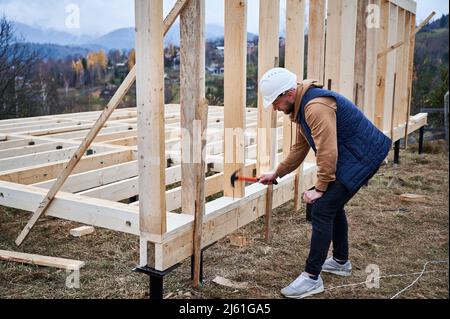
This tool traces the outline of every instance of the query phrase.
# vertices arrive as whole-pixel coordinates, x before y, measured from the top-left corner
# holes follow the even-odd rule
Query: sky
[[[134,26],[134,0],[0,0],[0,15],[5,15],[8,19],[43,28],[69,32],[77,35],[86,34],[93,36],[100,36],[116,29]],[[417,0],[418,5],[417,12],[417,20],[419,24],[433,11],[437,12],[437,18],[449,12],[449,4],[447,0]],[[224,0],[206,0],[206,23],[223,25]],[[253,33],[258,33],[258,0],[248,0],[248,30]],[[166,15],[176,1],[176,0],[164,0],[164,9]],[[285,0],[281,0],[281,21],[284,21],[283,17],[285,9]]]

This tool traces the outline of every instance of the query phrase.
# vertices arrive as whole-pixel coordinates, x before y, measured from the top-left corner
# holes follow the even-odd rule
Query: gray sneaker
[[[325,262],[322,268],[323,273],[324,272],[331,273],[340,276],[351,276],[352,272],[352,266],[350,261],[348,261],[343,265],[342,265],[335,261],[333,257],[329,257]]]
[[[302,299],[307,297],[313,295],[320,293],[324,291],[324,287],[323,282],[321,277],[319,276],[318,280],[314,280],[309,277],[306,273],[303,273],[287,287],[281,290],[281,294],[288,298],[297,299]]]

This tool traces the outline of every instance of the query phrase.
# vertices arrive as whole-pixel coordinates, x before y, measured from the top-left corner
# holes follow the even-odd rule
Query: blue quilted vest
[[[312,100],[319,97],[333,97],[337,102],[337,128],[338,158],[336,176],[337,179],[346,186],[350,193],[355,193],[374,175],[387,156],[392,146],[392,141],[370,122],[360,110],[349,100],[343,96],[335,92],[322,89],[316,87],[312,87],[307,91],[302,100],[299,111],[297,115],[297,122],[301,124],[304,134],[313,150],[317,153],[316,147],[312,137],[311,130],[305,119],[305,107]]]

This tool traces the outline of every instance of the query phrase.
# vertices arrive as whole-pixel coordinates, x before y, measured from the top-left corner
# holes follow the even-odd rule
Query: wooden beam
[[[182,209],[183,213],[194,215],[196,210],[195,205],[195,194],[197,194],[199,185],[196,184],[197,179],[194,161],[199,161],[199,152],[193,152],[194,145],[199,146],[199,139],[196,140],[202,132],[197,132],[201,127],[196,116],[196,111],[205,95],[205,39],[204,35],[205,15],[205,7],[204,0],[190,0],[181,15],[180,19],[181,37],[180,54],[181,58],[180,91],[181,119],[181,128],[189,134],[183,134],[181,139],[182,173]],[[197,129],[196,133],[194,128],[195,124]]]
[[[135,0],[136,32],[136,64],[140,65],[137,70],[136,77],[138,120],[138,151],[140,214],[140,229],[142,233],[151,233],[161,235],[165,233],[167,228],[166,222],[165,191],[164,187],[166,162],[165,153],[164,112],[164,81],[163,77],[164,71],[163,48],[163,0],[150,1],[142,0]]]
[[[325,85],[324,80],[325,46],[325,26],[326,4],[326,0],[310,0],[309,17],[308,49],[307,76],[310,79],[314,79]]]
[[[63,192],[59,192],[56,196],[54,201],[46,212],[48,216],[55,217],[80,223],[108,229],[133,234],[139,234],[139,227],[138,208],[123,204],[71,194]],[[0,205],[27,211],[35,211],[48,191],[35,187],[5,182],[0,182]]]
[[[375,111],[374,124],[380,129],[384,129],[384,120],[386,87],[387,65],[387,57],[383,57],[376,62],[377,67],[375,105]],[[380,27],[378,31],[378,35],[377,46],[384,48],[388,46],[388,40],[390,24],[389,16],[390,10],[390,5],[388,1],[384,0],[380,0]]]
[[[366,85],[367,56],[368,54],[367,50],[368,46],[367,9],[370,2],[369,0],[358,0],[357,16],[356,37],[355,62],[354,67],[355,71],[354,80],[355,80],[354,89],[355,94],[354,97],[354,101],[360,110],[364,112],[366,103],[365,97]]]
[[[402,102],[405,90],[407,91],[406,83],[407,79],[407,67],[405,67],[404,50],[398,50],[395,52],[396,56],[396,63],[395,68],[396,78],[395,85],[394,106],[395,110],[393,110],[392,127],[394,128],[401,124],[400,121],[400,117],[404,117],[405,111],[402,107]],[[405,27],[406,11],[402,9],[399,9],[397,21],[397,41],[402,40],[403,42],[405,35]]]
[[[341,39],[341,55],[340,83],[339,92],[350,100],[354,101],[355,96],[354,89],[354,79],[356,39],[357,23],[357,14],[358,0],[342,0],[342,17],[341,34],[339,38]]]
[[[305,0],[287,0],[286,5],[286,37],[285,60],[286,68],[297,74],[299,81],[304,78],[305,40]],[[296,144],[297,125],[292,123],[289,116],[284,116],[283,133],[283,154],[284,160],[289,155],[292,145]],[[304,165],[302,164],[297,171],[295,183],[297,190],[295,194],[295,209],[298,210],[300,202],[298,189],[302,187],[303,177],[302,179]]]
[[[139,226],[139,208],[135,206],[82,196],[63,192],[59,192],[54,201],[47,211],[48,216],[59,218],[97,227],[139,236],[142,235]],[[0,205],[22,210],[27,211],[34,211],[46,194],[46,191],[39,188],[12,183],[4,182],[0,182]],[[167,230],[171,232],[188,223],[193,222],[194,218],[191,215],[167,213],[166,217]],[[143,235],[152,242],[159,243],[162,241],[162,236],[157,234],[146,234]]]
[[[365,75],[364,112],[367,118],[373,123],[375,123],[377,84],[377,72],[378,68],[377,61],[377,56],[379,33],[380,28],[375,25],[379,17],[376,11],[380,6],[380,0],[368,0],[371,7],[367,8],[367,19],[364,20],[364,24],[368,23],[367,32],[366,64],[365,67]],[[360,19],[363,19],[361,16]]]
[[[406,119],[405,142],[406,148],[408,144],[408,135],[407,135],[411,110],[412,89],[414,72],[414,61],[415,41],[415,37],[410,37],[409,51],[408,62],[408,93],[408,97],[406,115]],[[411,30],[414,30],[416,26],[416,16],[411,14],[410,25]]]
[[[274,67],[274,62],[279,60],[279,20],[280,4],[279,0],[260,0],[259,25],[259,38],[258,79],[261,79],[266,72]],[[276,137],[272,129],[271,130],[273,121],[276,116],[272,107],[264,109],[262,101],[262,94],[258,91],[258,135],[257,158],[257,174],[260,175],[274,169],[274,162],[275,154],[272,150]]]
[[[63,269],[70,270],[78,270],[85,266],[85,262],[81,261],[61,258],[44,256],[33,254],[29,254],[18,252],[0,250],[0,259],[10,262],[15,262],[34,265]]]
[[[50,180],[58,177],[67,165],[67,160],[48,164],[44,164],[11,170],[9,171],[0,172],[0,180],[18,183],[28,185]],[[75,169],[73,171],[74,174],[119,164],[130,161],[135,160],[134,152],[131,150],[118,150],[96,155],[93,155],[82,159]]]
[[[225,53],[224,102],[225,106],[224,111],[224,130],[225,128],[224,139],[225,144],[224,151],[224,172],[225,176],[230,176],[236,171],[243,170],[245,161],[245,140],[244,131],[246,119],[246,97],[247,79],[246,75],[247,71],[247,0],[227,0],[225,8]],[[223,187],[225,196],[233,196],[237,198],[241,198],[245,196],[245,186],[243,182],[237,182],[234,189],[229,180],[225,177]]]
[[[208,104],[205,98],[204,102],[197,107],[196,112],[196,118],[200,120],[201,124],[201,131],[203,132],[201,136],[201,150],[200,148],[201,156],[200,163],[195,163],[195,172],[197,191],[195,194],[195,213],[194,226],[193,243],[194,247],[193,274],[193,287],[198,288],[201,280],[202,246],[202,239],[203,223],[205,211],[205,170],[206,166],[205,162],[206,154],[206,133],[208,121],[207,122],[208,114]]]
[[[396,68],[396,55],[392,53],[387,56],[386,67],[387,68],[385,82],[386,80],[385,90],[384,109],[382,125],[383,130],[388,130],[391,128],[393,119],[392,116],[392,104],[394,92],[394,80]],[[389,7],[389,23],[388,40],[388,44],[397,42],[397,28],[398,12],[399,8],[397,6],[390,4]]]
[[[304,79],[304,61],[305,25],[305,0],[287,0],[286,5],[286,37],[285,60],[285,67],[297,75],[299,82]],[[284,115],[283,125],[284,129],[283,140],[283,153],[285,158],[289,155],[291,146],[295,144],[296,134],[296,125],[290,120],[290,116]]]
[[[328,6],[326,30],[326,44],[325,67],[325,86],[329,89],[340,92],[341,51],[343,38],[342,35],[343,23],[342,18],[343,0],[335,0],[333,1],[329,1]]]

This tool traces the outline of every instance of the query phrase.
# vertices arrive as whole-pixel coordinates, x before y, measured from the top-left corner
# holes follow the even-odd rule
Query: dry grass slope
[[[383,275],[419,273],[427,261],[448,260],[449,248],[449,169],[448,155],[438,143],[427,144],[427,154],[420,156],[410,150],[402,153],[402,164],[396,168],[391,164],[383,167],[367,188],[363,189],[348,207],[352,261],[354,265],[354,275],[349,278],[339,278],[323,274],[326,288],[366,281],[365,269],[370,264],[378,265]],[[88,264],[81,272],[81,290],[65,289],[65,271],[0,261],[0,298],[148,298],[148,282],[146,277],[130,272],[138,260],[138,241],[136,237],[98,229],[95,234],[81,238],[74,238],[69,235],[69,230],[80,225],[51,218],[42,218],[22,249],[26,252],[82,260]],[[239,230],[238,234],[245,236],[251,244],[241,248],[232,247],[227,237],[205,253],[205,282],[203,288],[197,291],[192,288],[190,280],[190,262],[186,262],[166,279],[165,292],[172,298],[281,298],[279,291],[302,271],[308,251],[311,226],[305,222],[304,212],[292,212],[293,203],[288,203],[274,213],[274,240],[271,246],[266,245],[263,239],[263,219]],[[379,289],[368,289],[363,285],[328,290],[317,298],[390,298],[413,281],[418,275],[409,275],[402,277],[384,278]],[[403,298],[449,298],[448,271],[427,273],[416,284],[399,297]],[[0,207],[0,249],[15,250],[14,240],[28,219],[29,214]],[[235,281],[250,283],[250,289],[238,290],[221,287],[212,282],[216,275]],[[426,195],[427,199],[422,203],[401,202],[398,195],[409,193]],[[432,264],[426,270],[437,270],[448,269],[448,264]]]

